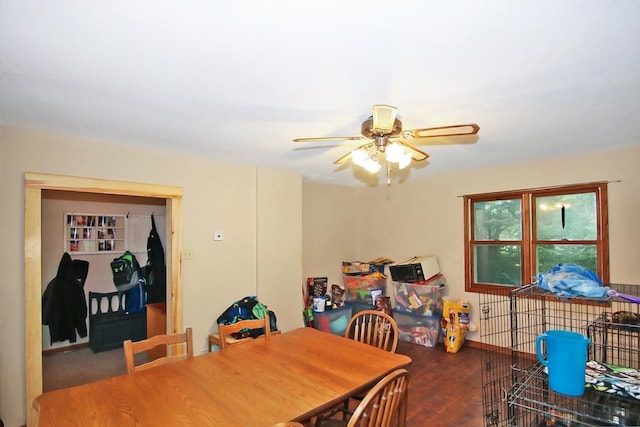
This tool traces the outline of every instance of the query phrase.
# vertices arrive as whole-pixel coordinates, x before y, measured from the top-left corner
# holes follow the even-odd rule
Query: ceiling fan
[[[399,170],[405,167],[412,161],[424,161],[430,156],[412,144],[428,144],[427,138],[444,137],[452,137],[477,134],[480,128],[477,124],[466,124],[416,129],[402,130],[402,123],[396,116],[397,108],[392,106],[380,104],[373,106],[373,115],[362,123],[360,136],[330,137],[298,138],[292,141],[297,142],[330,141],[338,140],[357,141],[365,141],[362,145],[336,160],[333,164],[342,164],[350,159],[357,165],[372,173],[377,173],[381,166],[379,160],[383,158],[387,163],[387,172],[389,172],[392,163],[397,163]]]

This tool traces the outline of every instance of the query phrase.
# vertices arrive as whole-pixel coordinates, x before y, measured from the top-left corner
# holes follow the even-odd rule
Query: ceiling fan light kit
[[[393,163],[397,164],[398,169],[403,169],[410,164],[413,156],[405,151],[404,145],[398,142],[393,142],[385,146],[379,146],[374,143],[367,144],[355,149],[351,153],[351,159],[354,164],[365,169],[368,173],[377,173],[381,167],[380,161],[377,159],[384,153],[387,164]]]
[[[429,144],[429,138],[438,138],[474,135],[479,132],[479,126],[475,124],[467,124],[416,129],[402,130],[402,123],[397,117],[397,108],[389,105],[379,104],[373,106],[373,115],[363,122],[361,128],[361,136],[301,138],[294,139],[294,142],[306,142],[336,140],[365,141],[367,142],[336,160],[333,164],[341,164],[351,159],[354,164],[363,168],[371,173],[376,173],[381,169],[380,160],[384,153],[387,164],[387,174],[389,174],[392,162],[397,164],[398,168],[402,169],[408,166],[412,160],[419,162],[427,159],[429,155],[406,141],[410,140],[415,144]],[[388,176],[386,183],[390,183]]]

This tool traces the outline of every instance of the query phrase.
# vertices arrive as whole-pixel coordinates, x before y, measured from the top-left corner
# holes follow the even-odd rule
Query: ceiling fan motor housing
[[[368,138],[374,138],[377,136],[398,136],[402,131],[402,123],[397,117],[394,121],[393,127],[390,131],[377,129],[373,128],[373,116],[371,116],[362,123],[361,130],[362,135]]]

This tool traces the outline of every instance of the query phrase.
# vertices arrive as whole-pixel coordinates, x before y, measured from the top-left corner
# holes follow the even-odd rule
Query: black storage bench
[[[136,341],[147,338],[147,319],[146,310],[138,313],[126,313],[125,308],[125,300],[126,292],[101,293],[89,292],[89,344],[93,352],[99,352],[123,346],[123,341],[129,339]]]

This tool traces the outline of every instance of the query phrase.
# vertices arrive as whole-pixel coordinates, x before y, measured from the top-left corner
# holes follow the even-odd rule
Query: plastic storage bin
[[[352,315],[353,309],[349,306],[339,308],[325,311],[326,312],[314,312],[314,328],[326,332],[338,335],[344,335],[349,321]]]
[[[350,307],[352,310],[352,316],[360,312],[361,311],[368,310],[372,310],[376,308],[370,303],[345,301],[345,304],[346,307]]]
[[[386,281],[386,277],[376,273],[372,274],[359,276],[343,275],[345,290],[345,301],[367,303],[372,304],[372,300],[371,291],[375,289],[382,289],[382,295],[385,295]]]
[[[443,299],[446,287],[444,283],[433,284],[405,283],[394,282],[394,298],[397,311],[426,316],[435,316],[439,317],[442,315]]]
[[[398,325],[399,333],[399,340],[409,342],[427,347],[435,347],[441,340],[440,316],[424,316],[416,315],[394,311],[393,315],[395,320]]]

